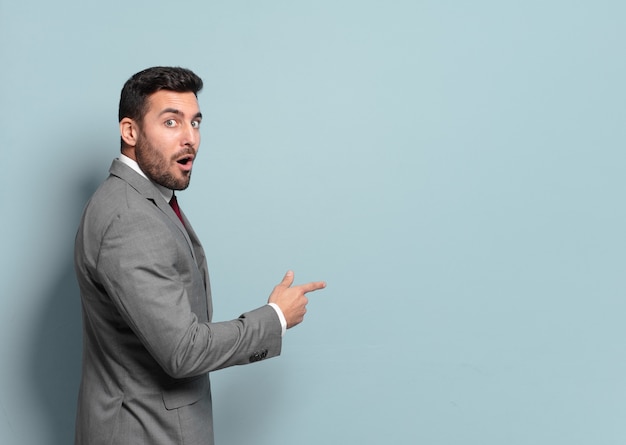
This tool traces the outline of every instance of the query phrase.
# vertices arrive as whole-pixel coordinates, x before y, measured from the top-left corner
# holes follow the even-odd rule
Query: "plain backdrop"
[[[328,288],[312,295],[305,322],[287,333],[281,358],[213,373],[216,438],[219,445],[341,444],[620,445],[626,442],[625,156],[626,3],[620,0],[390,0],[242,1],[0,0],[0,187],[2,247],[0,257],[0,444],[65,445],[72,443],[81,351],[80,304],[72,264],[73,239],[83,206],[119,152],[117,105],[122,84],[135,72],[155,64],[190,67],[206,81],[200,97],[203,140],[190,187],[178,199],[203,241],[211,272],[216,320],[231,319],[262,304],[288,268],[296,272],[296,281],[327,280]]]

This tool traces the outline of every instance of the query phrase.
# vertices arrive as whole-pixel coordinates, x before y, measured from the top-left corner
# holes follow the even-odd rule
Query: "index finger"
[[[297,286],[299,287],[306,293],[322,289],[326,287],[326,282],[322,281],[317,281],[319,282],[312,282],[304,284]]]

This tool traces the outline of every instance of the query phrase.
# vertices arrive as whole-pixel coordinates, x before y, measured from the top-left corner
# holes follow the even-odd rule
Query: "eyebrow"
[[[184,116],[184,113],[177,109],[171,108],[166,108],[159,113],[159,117],[160,116],[164,114],[171,113],[179,115]],[[203,113],[199,112],[192,117],[195,119],[202,119],[202,114]]]

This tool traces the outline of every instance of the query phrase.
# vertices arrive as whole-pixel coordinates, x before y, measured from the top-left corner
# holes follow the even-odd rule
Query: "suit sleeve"
[[[207,297],[202,275],[183,236],[173,224],[153,212],[142,212],[131,209],[111,221],[103,235],[96,268],[99,279],[123,319],[166,373],[175,378],[189,377],[230,366],[244,364],[279,355],[281,347],[281,324],[274,309],[266,305],[246,313],[231,321],[214,323],[199,321],[197,307],[206,307]]]

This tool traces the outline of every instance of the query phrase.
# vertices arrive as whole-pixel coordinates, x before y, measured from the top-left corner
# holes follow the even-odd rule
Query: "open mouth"
[[[194,155],[192,154],[186,154],[175,160],[177,164],[178,163],[180,167],[179,168],[186,174],[190,172],[191,171],[194,159]]]
[[[191,156],[187,156],[177,160],[176,162],[182,165],[187,165],[187,164],[192,162],[193,161],[193,157]]]

